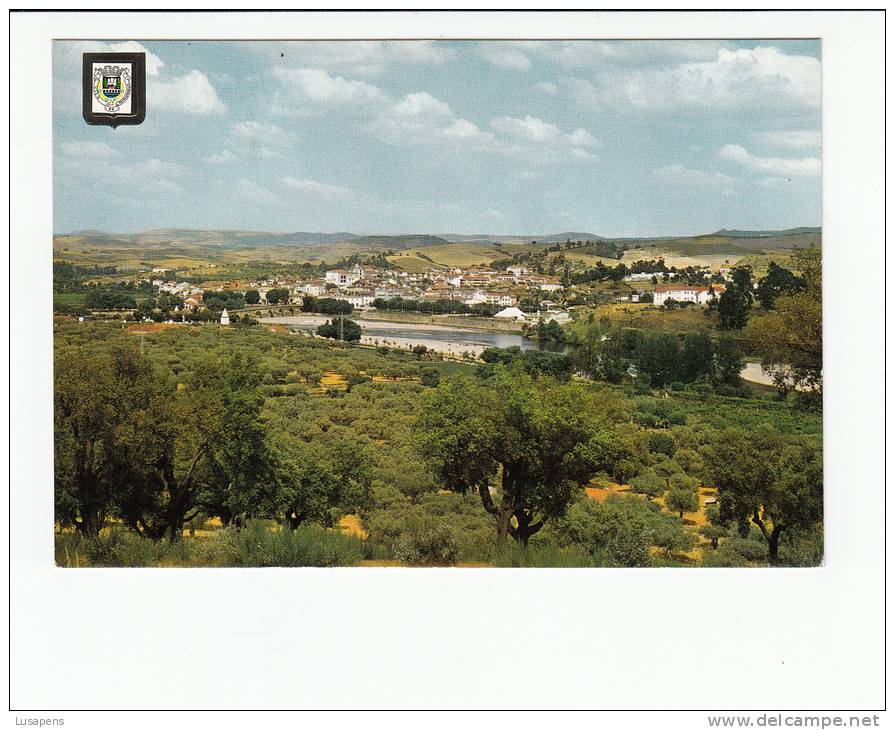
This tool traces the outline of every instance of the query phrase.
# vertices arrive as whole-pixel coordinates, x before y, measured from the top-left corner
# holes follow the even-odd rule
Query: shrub
[[[657,474],[653,470],[649,469],[643,472],[630,481],[632,489],[635,493],[643,494],[649,499],[657,497],[664,493],[666,489],[665,481]]]
[[[654,431],[649,434],[647,441],[648,450],[652,453],[664,454],[670,458],[674,456],[677,448],[674,438],[669,434],[658,431]]]
[[[431,565],[453,565],[461,561],[460,541],[454,530],[447,525],[431,521],[411,523],[410,529],[401,534],[395,545],[394,550],[395,557],[404,564],[412,566]]]
[[[495,549],[493,561],[496,567],[525,568],[537,568],[560,567],[568,568],[581,567],[593,567],[597,564],[591,557],[586,554],[569,549],[563,549],[547,544],[534,544],[524,547],[514,542],[510,542],[501,549]]]
[[[270,530],[273,525],[270,521],[250,520],[243,530],[228,529],[222,538],[230,550],[228,565],[249,567],[325,567],[354,565],[364,557],[366,550],[360,538],[312,526],[302,526],[294,530],[284,528]]]

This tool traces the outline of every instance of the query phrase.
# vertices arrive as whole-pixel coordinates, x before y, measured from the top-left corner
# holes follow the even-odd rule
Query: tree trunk
[[[81,521],[75,523],[79,531],[87,538],[97,538],[104,524],[104,517],[98,507],[94,505],[83,506],[81,510]]]
[[[509,532],[510,522],[513,515],[513,510],[502,507],[497,517],[497,544],[501,547],[505,545],[507,540],[507,536]]]
[[[768,543],[769,555],[769,561],[771,565],[775,565],[779,564],[778,551],[780,536],[785,526],[774,523],[770,531],[769,531],[766,524],[759,514],[757,508],[753,514],[752,520],[759,528]]]
[[[769,561],[771,565],[778,565],[779,563],[778,552],[779,540],[782,529],[776,526],[775,526],[768,537],[769,557]]]
[[[539,531],[547,518],[542,518],[536,522],[533,521],[533,515],[528,511],[524,509],[520,509],[515,512],[517,524],[514,534],[516,540],[522,547],[527,547],[529,542],[530,537]]]

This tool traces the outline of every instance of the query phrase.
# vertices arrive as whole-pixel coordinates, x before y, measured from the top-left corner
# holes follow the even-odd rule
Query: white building
[[[487,298],[483,292],[477,290],[472,292],[467,291],[461,292],[460,299],[469,305],[482,304],[487,302]]]
[[[550,293],[561,290],[563,288],[562,284],[558,283],[540,283],[540,290],[546,292],[550,292]]]
[[[527,275],[529,273],[529,269],[524,266],[517,265],[513,266],[507,267],[506,271],[518,277]]]
[[[356,270],[348,271],[340,269],[330,270],[325,273],[325,281],[340,287],[352,285],[360,279],[362,272]]]
[[[514,297],[504,292],[487,292],[485,295],[485,301],[490,304],[496,304],[505,307],[511,307],[517,303],[517,299]]]
[[[355,309],[365,309],[371,307],[376,297],[373,291],[356,291],[349,294],[343,295],[338,298],[349,302]]]
[[[509,307],[502,310],[494,315],[495,318],[512,320],[517,321],[524,321],[526,318],[526,314],[516,307]]]
[[[571,322],[571,317],[568,312],[562,311],[557,312],[550,312],[543,315],[542,320],[547,323],[554,321],[560,324]]]
[[[223,326],[230,326],[230,320],[228,312],[226,308],[221,312],[220,323]]]
[[[305,283],[298,287],[299,293],[303,293],[315,297],[320,297],[324,295],[326,291],[326,287],[325,282],[317,280],[319,281],[310,281]]]
[[[650,281],[655,275],[658,279],[662,276],[662,272],[655,273],[649,272],[639,272],[626,275],[624,278],[625,281]]]
[[[722,286],[716,284],[710,287],[682,285],[662,285],[655,288],[653,300],[654,305],[662,305],[668,299],[679,302],[690,302],[702,305],[708,304],[712,298],[717,297],[726,289]]]

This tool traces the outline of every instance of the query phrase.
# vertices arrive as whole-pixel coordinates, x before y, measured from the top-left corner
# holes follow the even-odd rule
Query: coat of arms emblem
[[[146,96],[145,52],[121,53],[82,53],[82,115],[87,124],[106,125],[114,128],[120,124],[129,125],[141,124],[145,118]]]
[[[131,95],[131,80],[129,70],[125,67],[114,65],[108,65],[95,69],[93,81],[93,92],[94,96],[107,112],[115,112],[120,110],[122,105]]]

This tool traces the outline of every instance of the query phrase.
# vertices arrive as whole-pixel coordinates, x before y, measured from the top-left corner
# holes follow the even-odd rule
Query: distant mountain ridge
[[[607,241],[629,244],[660,241],[689,241],[696,245],[703,241],[717,242],[717,238],[738,239],[778,239],[790,237],[821,237],[821,227],[796,227],[782,230],[757,230],[721,229],[716,232],[691,236],[625,237],[607,237],[587,232],[563,232],[551,234],[512,234],[508,235],[488,234],[403,234],[399,235],[361,234],[346,232],[276,232],[206,229],[169,228],[150,230],[132,234],[118,234],[95,230],[87,230],[55,235],[55,239],[82,239],[98,246],[181,244],[235,248],[251,248],[265,246],[317,246],[340,243],[350,243],[359,247],[397,250],[455,243],[491,245],[502,242],[536,242],[542,244],[563,243],[567,240],[576,241]]]
[[[778,237],[798,235],[807,235],[814,234],[819,235],[823,232],[821,227],[797,227],[788,229],[776,230],[766,230],[750,231],[734,229],[721,229],[715,233],[710,235],[730,237],[734,238],[739,237],[745,237],[749,238],[758,237]]]

